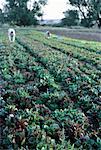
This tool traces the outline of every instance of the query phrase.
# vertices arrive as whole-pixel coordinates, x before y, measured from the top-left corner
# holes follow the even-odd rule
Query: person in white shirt
[[[50,38],[51,36],[51,35],[50,31],[46,31],[46,38]]]
[[[16,36],[15,31],[13,28],[9,28],[8,31],[8,37],[10,42],[14,42],[15,40],[15,34]]]

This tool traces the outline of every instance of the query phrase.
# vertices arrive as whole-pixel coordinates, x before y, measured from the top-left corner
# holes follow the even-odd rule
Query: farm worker
[[[15,30],[13,28],[9,28],[8,31],[8,37],[10,42],[14,42],[15,40]]]
[[[50,31],[46,31],[46,37],[49,38],[51,37],[51,35]]]

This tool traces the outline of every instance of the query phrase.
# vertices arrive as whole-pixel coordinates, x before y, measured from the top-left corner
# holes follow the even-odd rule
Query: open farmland
[[[101,58],[101,43],[97,42],[90,42],[82,40],[76,40],[64,37],[60,38],[53,36],[49,39],[45,38],[44,33],[30,29],[17,29],[17,37],[15,43],[9,43],[6,33],[7,31],[0,30],[0,125],[1,136],[0,143],[0,150],[17,150],[86,150],[100,150],[101,146],[101,136],[100,132],[101,128]]]
[[[92,29],[83,28],[79,29],[80,28],[75,29],[77,28],[68,28],[54,27],[40,27],[42,28],[38,27],[37,26],[37,30],[41,31],[45,31],[44,32],[48,30],[53,34],[55,34],[61,36],[65,36],[69,38],[79,39],[82,40],[80,39],[84,40],[93,41],[101,42],[101,30],[99,29],[94,29],[90,28]]]

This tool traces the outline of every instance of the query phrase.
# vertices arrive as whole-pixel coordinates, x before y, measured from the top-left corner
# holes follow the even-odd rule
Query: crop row
[[[53,48],[61,51],[74,57],[74,58],[78,58],[80,61],[84,61],[97,67],[97,69],[101,69],[101,59],[100,54],[96,54],[92,52],[89,52],[88,50],[88,52],[83,49],[70,46],[63,44],[60,42],[56,40],[52,39],[49,40],[45,38],[46,37],[41,34],[35,31],[31,32],[34,34],[31,34],[27,35],[33,39],[37,40],[44,43],[44,44],[49,46]]]
[[[16,84],[18,84],[18,86],[22,86],[22,84],[26,85],[27,83],[31,83],[28,81],[33,81],[33,85],[34,84],[34,80],[36,81],[35,84],[38,86],[35,88],[40,88],[40,94],[42,89],[46,93],[50,91],[53,91],[53,94],[55,90],[56,90],[63,93],[63,91],[61,91],[60,85],[58,85],[55,81],[54,77],[44,68],[43,67],[40,63],[37,62],[37,59],[32,56],[24,51],[22,53],[23,47],[18,44],[15,44],[14,47],[6,47],[8,52],[8,48],[10,48],[10,50],[7,55],[6,57],[1,57],[4,59],[1,62],[1,68],[0,66],[2,73],[4,81],[5,80],[10,84],[6,86],[9,88],[9,85],[15,86],[16,89],[15,83]],[[38,78],[40,79],[35,79]],[[41,87],[42,86],[44,87]]]
[[[47,70],[42,67],[41,65],[36,62],[34,58],[26,53],[23,48],[18,44],[16,44],[9,46],[7,42],[7,45],[5,45],[5,55],[1,55],[6,59],[2,59],[2,61],[0,65],[1,67],[2,77],[5,82],[6,82],[2,93],[0,99],[0,116],[2,127],[2,131],[3,131],[2,135],[3,139],[1,147],[3,149],[15,149],[24,147],[26,149],[41,149],[42,147],[53,148],[54,146],[57,148],[61,147],[61,144],[56,144],[55,137],[56,132],[57,134],[57,129],[60,130],[60,134],[63,134],[62,133],[62,129],[57,123],[54,119],[57,112],[51,112],[52,109],[56,109],[57,105],[63,108],[64,106],[59,104],[64,99],[66,104],[67,102],[68,104],[68,100],[66,95],[55,82],[53,77],[49,74]],[[51,110],[47,107],[45,106],[48,105],[51,109]],[[67,141],[66,146],[70,145]],[[65,111],[69,110],[67,104],[67,108]],[[4,49],[0,51],[2,52],[3,51],[4,53]],[[47,128],[49,128],[49,131],[47,131]],[[49,135],[49,133],[51,129],[51,133]],[[59,134],[59,140],[61,137]],[[48,94],[48,98],[47,100],[47,96]],[[76,109],[73,110],[76,111]]]
[[[86,82],[86,78],[83,79],[83,77],[79,75],[79,76],[75,74],[75,72],[71,70],[71,69],[66,66],[66,61],[65,63],[60,60],[60,56],[58,59],[58,55],[53,53],[52,52],[52,51],[47,50],[46,51],[45,46],[43,50],[41,45],[40,48],[41,46],[41,50],[37,44],[38,50],[36,49],[35,44],[36,43],[30,44],[33,42],[28,42],[30,41],[24,39],[24,40],[22,43],[20,40],[20,44],[21,44],[27,48],[29,52],[33,53],[38,57],[39,57],[41,62],[44,63],[45,66],[45,63],[47,67],[58,81],[58,82],[62,82],[64,87],[62,88],[66,89],[67,87],[67,90],[70,94],[74,101],[76,101],[77,104],[79,104],[79,108],[81,104],[84,99],[86,101],[84,106],[82,106],[82,108],[85,112],[93,107],[93,102],[96,103],[97,103],[97,99],[99,102],[99,92],[100,88],[99,84],[93,85],[92,86]],[[64,57],[61,58],[64,59]],[[48,53],[49,51],[49,55]],[[92,80],[91,81],[92,83]],[[78,100],[80,101],[77,101]]]
[[[100,125],[96,119],[96,124],[95,126],[94,124],[95,121],[91,119],[93,115],[93,119],[95,118],[97,119],[100,120],[100,116],[99,118],[101,112],[98,112],[100,108],[98,105],[96,105],[100,103],[99,91],[100,93],[100,88],[99,84],[95,86],[91,87],[90,84],[87,84],[84,82],[86,85],[82,84],[84,85],[82,87],[79,87],[83,82],[82,81],[82,77],[78,78],[77,82],[76,83],[75,73],[74,75],[70,69],[68,74],[68,71],[65,71],[65,65],[62,64],[65,64],[65,60],[64,62],[60,61],[62,59],[60,59],[61,57],[64,61],[64,57],[59,56],[59,58],[57,61],[58,55],[58,53],[53,52],[53,55],[51,51],[52,50],[51,48],[46,50],[46,46],[45,48],[44,45],[41,45],[34,41],[28,38],[29,39],[22,37],[25,39],[23,40],[18,40],[20,44],[21,44],[26,48],[29,53],[33,54],[40,59],[40,62],[47,66],[47,67],[57,80],[58,77],[62,78],[57,81],[61,80],[59,81],[63,83],[64,83],[64,87],[67,88],[67,92],[68,90],[71,96],[72,100],[72,101],[76,102],[74,107],[76,108],[80,108],[84,111],[88,118],[90,118],[90,121],[94,128],[98,129],[98,133],[99,133],[98,128],[99,128],[98,126]],[[64,81],[67,76],[69,80],[67,81],[66,86]],[[62,65],[62,69],[59,70],[60,63]],[[79,88],[80,88],[81,92],[81,94],[79,93],[78,95]],[[57,75],[57,74],[58,70],[60,74]],[[95,111],[97,116],[95,117]],[[96,103],[98,103],[97,104],[93,104]],[[37,48],[36,46],[37,44]],[[92,93],[93,91],[93,95]],[[75,97],[72,97],[73,96]],[[61,118],[60,119],[61,121]]]
[[[79,40],[70,38],[64,37],[58,35],[52,34],[51,36],[51,40],[53,37],[56,41],[61,43],[64,44],[75,47],[86,50],[87,51],[93,52],[97,54],[101,54],[101,49],[100,51],[101,47],[101,44],[98,42],[92,42],[94,41],[90,42],[89,40],[89,42],[85,40]],[[44,33],[40,33],[42,32],[39,33],[43,35],[41,36],[44,36]]]
[[[73,142],[78,149],[83,149],[100,148],[99,128],[100,124],[100,114],[101,114],[99,105],[92,102],[90,96],[83,97],[78,101],[76,106],[75,100],[69,98],[68,96],[61,86],[70,86],[67,88],[71,89],[71,95],[75,93],[74,88],[73,90],[76,80],[76,75],[75,71],[78,68],[74,66],[75,70],[72,69],[75,63],[70,66],[67,67],[67,61],[66,63],[67,56],[55,51],[50,48],[36,42],[26,37],[26,38],[20,34],[22,38],[18,40],[20,44],[17,43],[9,45],[4,36],[4,43],[2,43],[3,46],[0,51],[1,56],[0,67],[2,77],[5,82],[4,89],[1,94],[0,103],[0,108],[1,121],[3,132],[3,140],[1,148],[4,149],[32,149],[40,150],[44,149],[46,150],[53,149],[60,150],[67,149],[65,150],[73,149],[74,145],[72,147],[69,141],[69,139],[73,145]],[[85,84],[94,86],[92,85],[97,82],[92,80],[88,82],[87,76]],[[98,94],[96,90],[98,87],[96,83],[94,99],[98,97]],[[78,85],[82,83],[78,81],[82,79],[80,75],[77,81]],[[68,81],[64,82],[66,78],[66,73],[68,77]],[[80,109],[80,104],[82,106]],[[82,109],[85,108],[85,111]],[[63,83],[62,85],[59,83]]]
[[[2,73],[2,77],[5,82],[4,90],[1,95],[0,101],[1,113],[2,132],[3,141],[1,147],[3,149],[16,149],[20,148],[31,149],[41,149],[43,148],[48,149],[53,148],[58,149],[62,149],[70,147],[72,148],[75,146],[71,146],[69,142],[66,141],[71,140],[73,143],[72,138],[76,141],[76,137],[81,138],[81,132],[88,129],[80,128],[80,132],[77,131],[79,127],[86,123],[86,117],[82,111],[74,108],[71,103],[64,91],[61,91],[60,87],[54,82],[54,78],[49,74],[47,70],[42,67],[40,63],[36,62],[36,58],[28,54],[24,48],[20,45],[16,43],[11,45],[7,42],[6,45],[4,43],[4,49],[1,50],[2,54],[1,69],[0,67]],[[71,134],[74,134],[74,139],[72,136]],[[49,107],[48,109],[47,104]],[[71,133],[70,135],[69,130]]]
[[[82,70],[83,73],[89,74],[92,78],[96,78],[98,73],[98,76],[100,76],[101,75],[101,72],[99,70],[96,70],[97,69],[92,66],[90,64],[88,64],[86,62],[82,62],[73,57],[71,57],[71,55],[67,55],[67,57],[69,57],[69,60],[71,60],[71,63],[72,63],[72,60],[74,62],[75,66],[77,64],[81,71]],[[95,76],[95,73],[96,73],[96,76]],[[56,50],[58,51],[57,49],[55,49]],[[94,74],[91,73],[93,72]],[[40,42],[40,41],[38,40]],[[44,41],[44,40],[43,40]],[[42,42],[41,43],[42,43]],[[47,44],[46,44],[47,45]],[[48,46],[47,46],[48,47]],[[50,48],[50,47],[49,47]],[[54,48],[53,49],[54,49]],[[75,68],[75,67],[74,67]],[[89,71],[88,71],[89,70]],[[99,77],[98,78],[99,78]]]
[[[87,80],[88,82],[89,84],[91,79],[92,79],[92,84],[94,81],[94,84],[98,83],[99,85],[100,79],[99,81],[100,75],[99,77],[100,73],[98,70],[97,74],[98,73],[97,75],[94,71],[94,74],[90,74],[90,70],[89,72],[88,69],[83,68],[85,67],[81,65],[81,67],[80,67],[80,63],[72,58],[68,57],[64,54],[60,52],[56,51],[54,51],[54,49],[44,46],[42,43],[34,41],[30,39],[29,40],[28,42],[26,41],[28,40],[23,37],[23,39],[25,42],[26,44],[26,42],[30,44],[31,46],[32,44],[30,43],[33,43],[34,47],[32,48],[37,52],[35,52],[37,55],[38,51],[40,56],[42,53],[43,58],[46,54],[46,58],[44,58],[44,62],[45,61],[53,65],[55,65],[52,67],[55,68],[54,67],[57,68],[58,72],[57,71],[58,76],[60,71],[61,74],[62,69],[68,70],[66,69],[68,68],[72,69],[75,73],[83,77],[84,75],[84,80]],[[84,72],[81,71],[85,69],[86,70],[86,73],[85,75]],[[54,69],[53,68],[53,70],[54,73]],[[94,78],[95,80],[95,81],[93,80]],[[47,56],[48,54],[48,58]],[[38,46],[35,46],[36,45]]]
[[[61,43],[69,45],[83,49],[91,52],[95,52],[97,54],[101,54],[101,44],[98,42],[92,42],[88,41],[90,42],[82,40],[77,40],[68,38],[64,38],[60,40]]]

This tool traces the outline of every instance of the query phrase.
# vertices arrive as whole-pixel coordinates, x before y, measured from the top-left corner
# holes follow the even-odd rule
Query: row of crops
[[[1,32],[0,43],[0,112],[0,121],[1,125],[0,127],[1,133],[0,146],[1,150],[5,149],[10,150],[79,150],[91,150],[96,149],[100,150],[101,146],[100,132],[101,128],[101,82],[100,78],[101,74],[101,44],[92,42],[85,44],[85,42],[81,41],[64,38],[58,38],[53,36],[52,38],[46,39],[43,33],[37,31],[27,30],[19,30],[17,33],[16,43],[9,43],[5,33]]]

